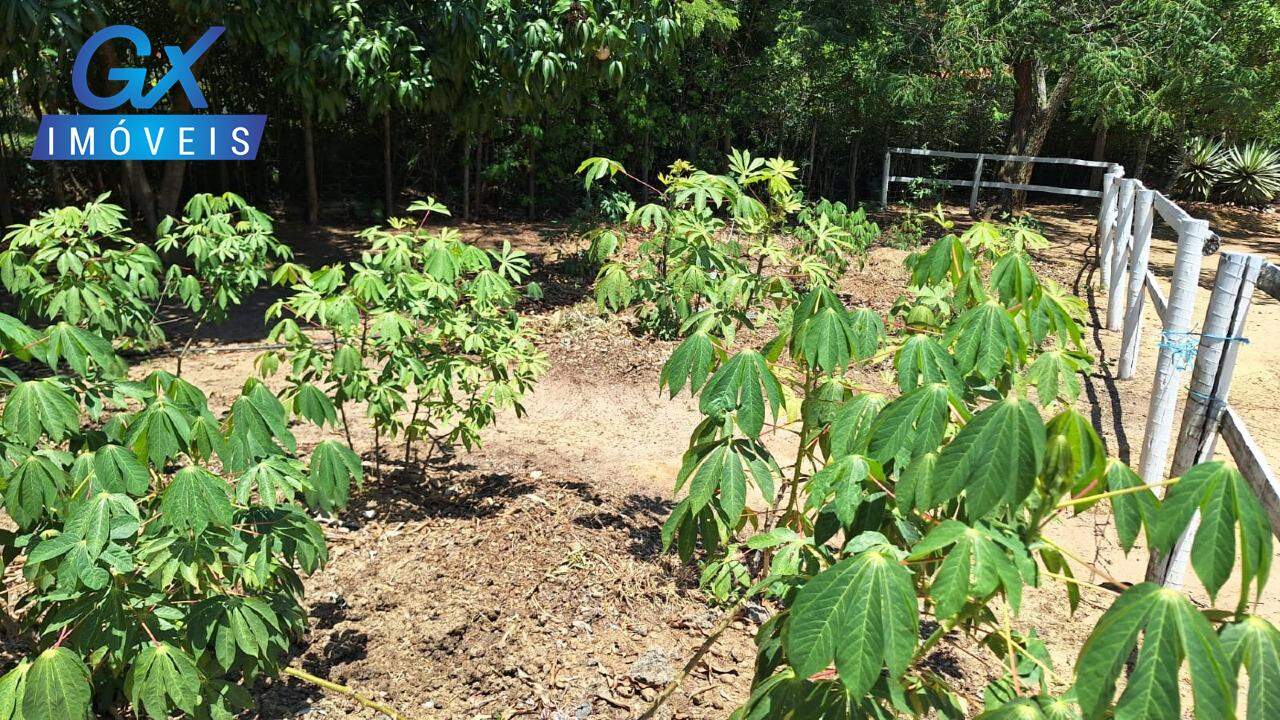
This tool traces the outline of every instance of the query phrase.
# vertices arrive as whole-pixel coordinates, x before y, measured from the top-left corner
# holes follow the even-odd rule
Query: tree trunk
[[[392,121],[390,107],[383,114],[383,152],[384,174],[384,197],[385,205],[384,209],[385,217],[390,217],[394,215],[394,199],[392,153]]]
[[[1059,77],[1051,91],[1047,91],[1046,68],[1039,60],[1032,58],[1019,61],[1013,67],[1016,84],[1015,100],[1006,150],[1007,154],[1034,157],[1038,156],[1057,113],[1065,100],[1075,75],[1074,67],[1067,69]],[[1006,182],[1024,184],[1029,183],[1034,165],[1029,162],[1006,161],[1001,168],[1000,177]],[[1005,209],[1018,210],[1025,204],[1026,191],[1017,190],[1006,194]]]
[[[319,207],[318,188],[315,160],[313,122],[309,112],[304,112],[302,120],[304,151],[304,161],[306,180],[306,222],[310,225],[318,224]]]
[[[1105,161],[1108,132],[1108,126],[1103,116],[1099,115],[1094,125],[1095,136],[1091,160],[1096,161]],[[1100,188],[1104,172],[1104,168],[1095,168],[1091,175],[1090,188]]]
[[[180,160],[172,160],[165,163],[158,202],[158,217],[172,216],[176,214],[185,178],[185,169],[186,161]]]
[[[815,119],[811,132],[808,153],[808,158],[807,167],[805,173],[805,196],[812,199],[812,189],[816,184],[814,180],[816,144],[818,129],[817,121]]]
[[[530,137],[527,154],[527,183],[528,205],[528,219],[533,220],[536,214],[536,188],[535,159],[534,140]]]
[[[860,156],[861,134],[855,139],[852,151],[849,168],[849,179],[848,200],[851,208],[857,203],[857,172]]]
[[[126,159],[123,163],[131,188],[131,197],[135,205],[141,209],[145,224],[149,231],[153,233],[157,225],[156,205],[154,193],[144,169],[138,162]]]
[[[60,164],[56,161],[51,160],[44,163],[49,177],[50,189],[53,195],[55,204],[59,207],[66,206],[66,198],[62,183]],[[33,98],[29,101],[34,117],[38,120],[45,114],[41,105],[37,99]]]
[[[9,161],[6,154],[0,154],[0,225],[6,228],[13,223],[12,194],[9,177]]]
[[[1149,132],[1143,134],[1138,144],[1132,177],[1142,181],[1148,158],[1151,137]]]
[[[464,135],[463,154],[463,187],[462,191],[463,201],[462,216],[464,220],[469,220],[471,215],[471,134],[469,131]]]

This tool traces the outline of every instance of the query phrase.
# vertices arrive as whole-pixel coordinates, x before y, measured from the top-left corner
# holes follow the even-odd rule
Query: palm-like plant
[[[1255,141],[1239,146],[1232,147],[1225,155],[1223,165],[1222,186],[1229,197],[1240,202],[1251,204],[1260,204],[1268,202],[1280,194],[1280,153]]]
[[[1214,187],[1223,177],[1224,159],[1221,140],[1203,137],[1194,137],[1184,146],[1179,164],[1182,168],[1175,182],[1193,199],[1207,200]]]

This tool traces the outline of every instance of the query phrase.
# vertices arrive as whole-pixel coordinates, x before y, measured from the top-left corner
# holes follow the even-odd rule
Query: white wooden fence
[[[1122,333],[1117,377],[1132,380],[1141,348],[1140,339],[1147,297],[1161,322],[1162,330],[1138,472],[1148,484],[1162,483],[1173,437],[1174,417],[1189,364],[1191,376],[1168,477],[1179,476],[1194,464],[1213,458],[1219,435],[1267,512],[1273,528],[1280,535],[1280,483],[1237,412],[1227,403],[1236,357],[1246,338],[1246,320],[1255,288],[1280,299],[1280,268],[1253,254],[1223,252],[1220,257],[1209,305],[1199,331],[1193,331],[1193,309],[1206,247],[1214,247],[1216,240],[1207,221],[1194,218],[1161,193],[1147,188],[1138,180],[1124,177],[1123,167],[1115,166],[1104,176],[1098,217],[1099,261],[1102,286],[1108,299],[1106,327]],[[1148,579],[1179,588],[1185,579],[1191,543],[1200,521],[1195,517],[1168,557],[1153,555],[1147,573]],[[1152,233],[1157,218],[1177,233],[1177,246],[1168,294],[1148,267]]]
[[[915,148],[890,148],[885,151],[880,200],[882,206],[888,204],[889,187],[891,182],[906,183],[919,179],[954,187],[971,187],[969,202],[970,212],[976,211],[981,188],[1019,190],[1085,197],[1101,197],[1102,190],[1071,188],[1043,185],[1016,183],[982,179],[986,161],[999,162],[1009,161],[1074,166],[1114,170],[1120,167],[1110,162],[1053,157],[1038,157],[998,154],[973,153]],[[972,179],[956,179],[898,176],[892,175],[892,156],[896,155],[946,158],[976,161]]]

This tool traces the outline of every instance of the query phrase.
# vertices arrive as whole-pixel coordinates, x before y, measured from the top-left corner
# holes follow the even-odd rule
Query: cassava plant
[[[749,598],[765,596],[777,611],[759,628],[753,691],[733,718],[910,718],[1180,718],[1179,673],[1189,673],[1196,718],[1234,718],[1238,671],[1249,671],[1248,716],[1268,719],[1278,711],[1274,684],[1280,677],[1280,632],[1247,609],[1268,578],[1273,541],[1266,516],[1238,472],[1218,462],[1199,465],[1171,484],[1163,502],[1125,465],[1110,458],[1088,419],[1071,407],[1088,360],[1081,343],[1079,302],[1034,273],[1026,247],[1043,239],[984,222],[959,237],[951,233],[907,260],[916,297],[930,297],[929,316],[902,324],[891,338],[869,308],[850,310],[826,287],[814,287],[795,305],[777,337],[759,349],[734,347],[729,337],[701,325],[676,349],[662,370],[661,383],[673,396],[688,388],[705,418],[694,431],[676,481],[683,496],[663,528],[663,540],[687,561],[701,553],[710,593],[739,607]],[[1167,552],[1196,510],[1206,519],[1192,549],[1192,566],[1214,599],[1229,579],[1239,550],[1240,603],[1232,609],[1199,609],[1182,594],[1153,584],[1095,586],[1076,577],[1088,564],[1052,538],[1055,520],[1105,500],[1111,502],[1119,542],[1127,553],[1144,533],[1149,546]],[[1026,588],[1061,582],[1074,612],[1084,585],[1118,596],[1081,646],[1074,676],[1054,665],[1029,616],[1019,616]],[[947,636],[1006,671],[989,684],[977,708],[936,668],[931,655]],[[784,464],[763,439],[781,429],[795,434],[794,456]],[[867,366],[891,355],[896,388],[875,387]]]
[[[164,337],[154,322],[155,302],[160,297],[162,265],[158,255],[149,247],[128,237],[123,209],[108,202],[109,194],[104,194],[80,207],[71,206],[42,212],[24,225],[12,225],[4,239],[6,247],[0,254],[0,282],[16,299],[19,317],[33,324],[64,322],[118,342],[123,347],[156,345]]]
[[[166,217],[157,228],[157,249],[172,256],[184,256],[182,263],[171,264],[165,275],[166,292],[175,294],[193,314],[194,322],[188,340],[178,355],[177,374],[181,375],[183,358],[201,327],[208,323],[216,324],[226,320],[230,309],[241,304],[255,290],[270,278],[295,279],[301,271],[300,267],[289,262],[293,252],[275,238],[273,224],[269,216],[250,205],[238,195],[227,192],[220,195],[196,194],[188,201],[181,218]]]
[[[794,186],[795,164],[781,158],[764,159],[736,149],[729,155],[728,174],[712,174],[679,160],[658,178],[662,188],[653,187],[629,174],[619,163],[605,158],[589,158],[578,168],[587,186],[620,173],[657,194],[657,200],[632,209],[623,228],[604,227],[591,232],[590,257],[601,265],[594,288],[599,306],[617,311],[632,306],[645,329],[665,337],[679,337],[707,317],[725,332],[762,312],[790,304],[806,285],[830,285],[880,232],[861,210],[851,212],[843,205],[824,202],[806,208]],[[627,225],[648,235],[632,257],[622,251]]]
[[[404,462],[417,441],[428,440],[433,450],[459,443],[470,449],[479,442],[481,430],[495,421],[498,411],[509,408],[522,413],[521,399],[546,369],[545,357],[514,310],[530,268],[526,255],[506,243],[499,249],[486,250],[463,242],[455,228],[427,229],[426,224],[432,213],[447,215],[447,208],[430,199],[412,204],[409,212],[421,212],[420,220],[391,219],[390,228],[374,227],[359,234],[370,245],[357,261],[299,273],[290,295],[267,309],[267,320],[276,322],[268,337],[286,347],[261,354],[256,363],[264,376],[275,374],[283,362],[287,369],[287,386],[283,395],[295,415],[335,427],[339,421],[351,442],[350,404],[361,404],[374,432],[375,460],[380,469],[383,439],[404,438]],[[531,283],[525,291],[537,292]]]
[[[270,218],[233,193],[219,195],[197,194],[187,203],[182,218],[167,218],[158,226],[156,248],[170,258],[183,258],[166,269],[160,256],[149,247],[130,238],[123,209],[108,202],[108,193],[82,206],[47,210],[25,225],[13,225],[5,238],[7,246],[0,254],[0,283],[18,299],[18,310],[23,320],[36,324],[63,322],[103,337],[122,348],[149,349],[165,339],[156,315],[163,304],[174,297],[194,314],[194,328],[177,361],[180,375],[183,354],[202,325],[225,321],[228,312],[270,277],[274,267],[277,277],[295,277],[298,268],[288,262],[291,251],[275,239]]]
[[[284,407],[265,386],[251,379],[221,418],[214,415],[201,389],[161,371],[131,383],[114,371],[122,367],[106,339],[65,323],[39,333],[9,315],[0,315],[0,357],[41,365],[47,374],[27,379],[0,367],[0,482],[8,528],[0,533],[0,551],[6,565],[22,574],[3,616],[7,639],[20,658],[0,678],[0,719],[73,720],[94,717],[132,717],[162,720],[177,716],[229,720],[253,704],[249,690],[258,679],[276,675],[305,626],[302,576],[324,566],[327,556],[324,534],[306,510],[330,511],[345,505],[350,485],[361,478],[361,463],[350,449],[332,440],[315,446],[307,463],[298,458]],[[89,395],[109,401],[87,404]]]

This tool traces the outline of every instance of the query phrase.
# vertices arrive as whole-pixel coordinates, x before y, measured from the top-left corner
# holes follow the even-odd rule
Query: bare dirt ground
[[[307,583],[312,626],[294,664],[319,676],[352,686],[414,718],[632,718],[681,665],[721,615],[699,594],[694,573],[660,552],[659,527],[672,504],[672,482],[689,433],[700,417],[685,396],[671,401],[658,393],[656,376],[672,345],[635,336],[617,319],[601,318],[585,300],[589,283],[572,264],[573,245],[556,225],[478,224],[462,226],[469,238],[488,244],[508,240],[532,255],[547,298],[532,309],[552,369],[526,401],[527,418],[507,417],[487,433],[484,449],[419,466],[394,468],[385,479],[368,483],[345,515],[327,527],[332,563]],[[1113,454],[1132,463],[1140,446],[1158,331],[1150,321],[1137,380],[1113,381],[1117,336],[1095,327],[1102,308],[1087,269],[1094,211],[1079,206],[1055,205],[1035,208],[1054,246],[1038,259],[1039,269],[1089,300],[1099,363],[1082,400]],[[745,697],[752,673],[754,616],[733,625],[669,705],[675,718],[722,718]],[[1269,300],[1256,305],[1250,318],[1254,342],[1241,354],[1233,400],[1268,453],[1280,456],[1275,404],[1256,389],[1275,385],[1280,340],[1270,336],[1280,305]],[[219,405],[228,402],[251,369],[255,351],[234,349],[265,336],[257,312],[271,300],[266,292],[238,321],[207,333],[199,355],[187,361],[187,372]],[[1068,614],[1063,587],[1051,585],[1029,594],[1021,615],[1041,630],[1065,679],[1084,634],[1115,596],[1104,590],[1085,588],[1079,613]],[[1109,516],[1103,510],[1059,523],[1049,533],[1104,573],[1077,572],[1092,583],[1141,581],[1145,551],[1124,558],[1108,533]],[[263,718],[377,717],[352,701],[290,679],[260,694]],[[902,251],[876,247],[863,270],[847,277],[840,288],[854,302],[887,311],[906,279]],[[1280,235],[1274,217],[1224,211],[1210,220],[1230,245],[1276,256]],[[955,675],[974,709],[981,708],[981,688],[1002,670],[968,652],[971,643],[958,638],[934,657],[936,668]],[[302,260],[316,265],[354,251],[353,232],[339,228],[307,233],[285,228]],[[1172,246],[1163,238],[1152,258],[1155,272],[1168,276]],[[892,384],[884,368],[871,368],[866,381]],[[298,427],[302,450],[323,439]],[[1259,611],[1275,620],[1280,606],[1268,597]],[[359,449],[372,447],[371,433],[356,433]],[[172,359],[147,363],[172,368]]]

